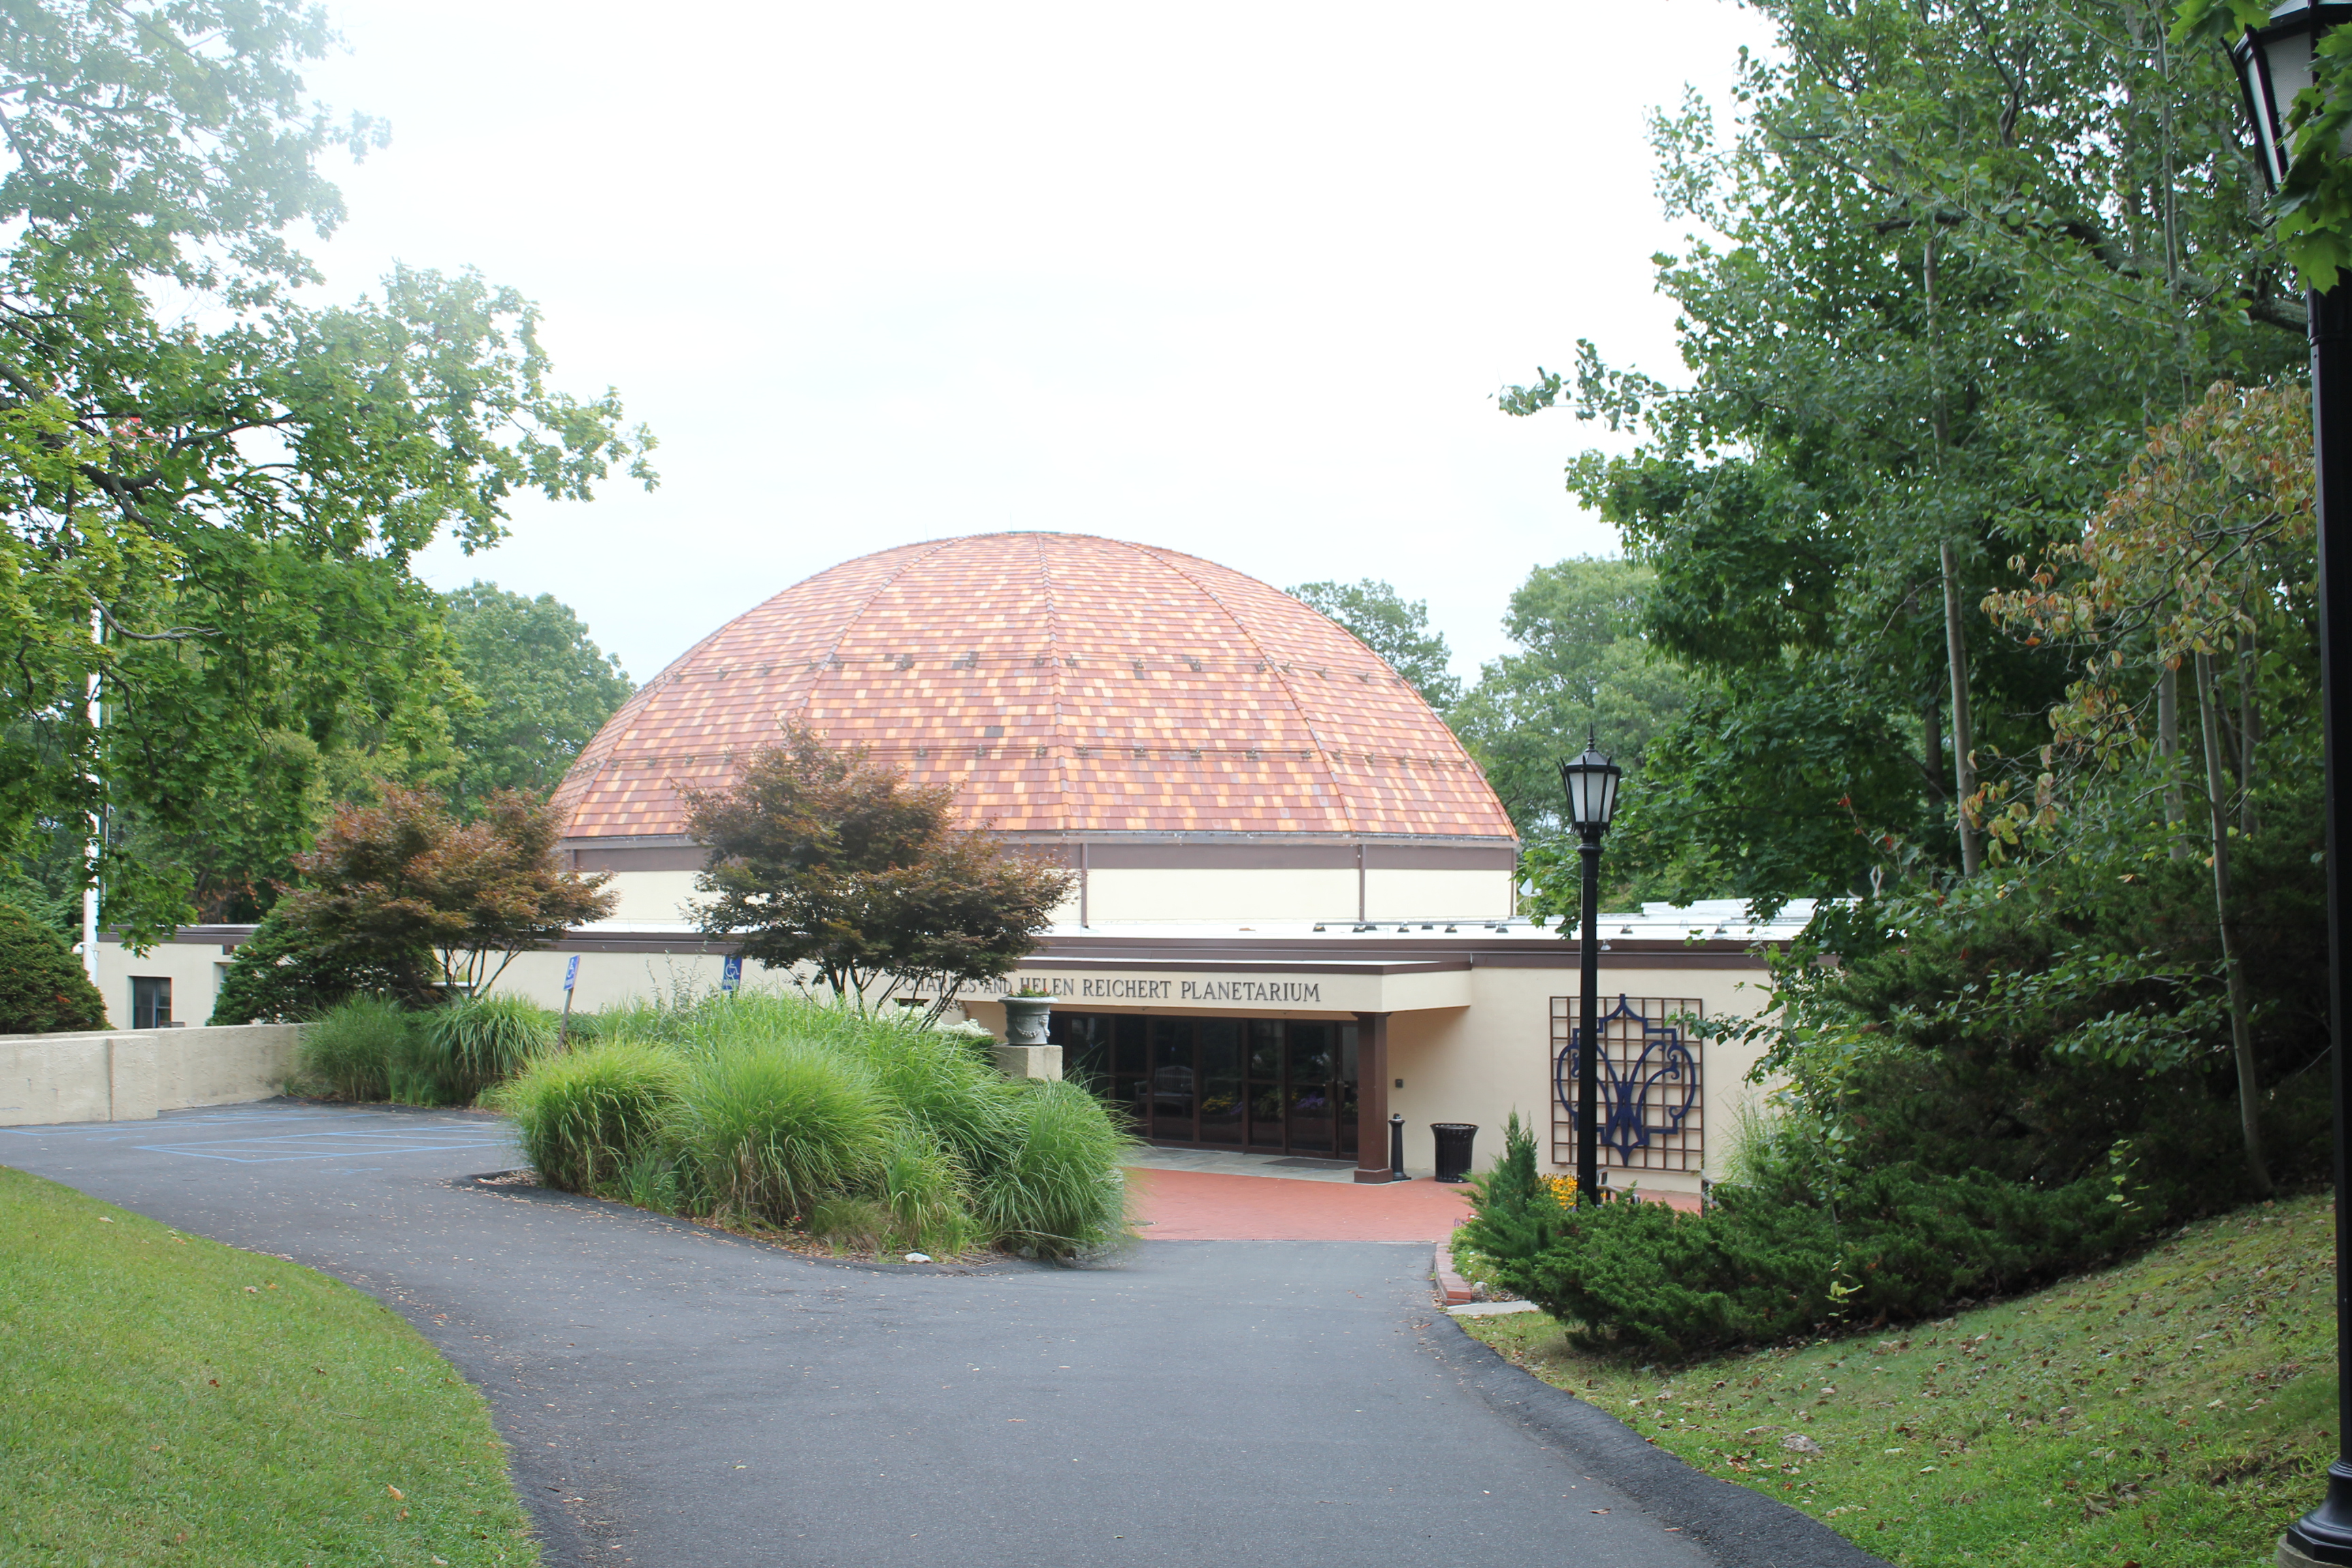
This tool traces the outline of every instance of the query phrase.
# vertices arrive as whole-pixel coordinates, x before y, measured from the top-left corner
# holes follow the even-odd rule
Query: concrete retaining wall
[[[0,1036],[0,1126],[152,1119],[161,1110],[247,1101],[277,1095],[295,1068],[299,1025],[249,1025],[236,1026]]]

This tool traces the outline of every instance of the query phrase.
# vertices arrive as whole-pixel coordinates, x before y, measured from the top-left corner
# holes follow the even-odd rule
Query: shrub
[[[65,941],[13,904],[0,903],[0,1034],[30,1034],[102,1029],[109,1026],[102,998]]]
[[[213,1026],[310,1019],[356,994],[400,995],[398,974],[369,957],[326,941],[291,924],[274,910],[262,919],[252,936],[237,946],[208,1020]]]
[[[644,1204],[665,1210],[676,1208],[676,1184],[662,1145],[666,1123],[677,1109],[688,1075],[685,1063],[669,1048],[642,1042],[613,1041],[534,1059],[519,1077],[492,1089],[489,1103],[514,1120],[523,1152],[548,1184],[576,1193],[619,1183],[637,1203],[647,1194],[662,1194],[667,1201]]]
[[[558,1021],[554,1014],[522,996],[503,994],[482,997],[459,997],[425,1015],[425,1049],[420,1064],[430,1076],[438,1099],[446,1103],[468,1104],[492,1085],[512,1078],[555,1047]]]
[[[1538,1173],[1536,1138],[1513,1110],[1506,1121],[1503,1154],[1488,1173],[1470,1180],[1473,1217],[1459,1228],[1455,1239],[1457,1251],[1465,1248],[1494,1262],[1530,1258],[1559,1239],[1566,1211],[1561,1185]],[[1573,1182],[1564,1184],[1572,1192]]]
[[[395,1079],[406,1088],[414,1075],[417,1029],[415,1018],[391,1001],[359,996],[331,1006],[302,1028],[298,1051],[299,1069],[308,1087],[333,1097],[360,1101],[381,1101],[393,1098]]]
[[[1567,1323],[1588,1348],[1619,1345],[1673,1354],[1782,1339],[1840,1320],[1861,1323],[1927,1316],[1965,1299],[2011,1291],[2107,1258],[2141,1234],[2142,1211],[2112,1202],[2111,1184],[2096,1177],[2050,1191],[2028,1187],[1977,1171],[1951,1178],[1899,1164],[1867,1173],[1841,1194],[1835,1208],[1784,1192],[1724,1185],[1705,1215],[1680,1214],[1663,1205],[1620,1202],[1560,1214],[1559,1238],[1529,1257],[1496,1259],[1496,1279]]]

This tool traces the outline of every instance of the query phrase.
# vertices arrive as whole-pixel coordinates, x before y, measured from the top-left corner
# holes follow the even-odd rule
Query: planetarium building
[[[1432,1122],[1475,1123],[1484,1165],[1511,1110],[1533,1122],[1558,1168],[1572,1167],[1574,1130],[1562,1094],[1580,962],[1576,942],[1516,916],[1517,837],[1477,766],[1413,689],[1355,637],[1301,602],[1241,573],[1173,550],[1083,535],[1018,531],[929,542],[858,557],[797,584],[711,633],[638,691],[584,750],[556,795],[571,866],[612,875],[616,915],[512,966],[505,982],[554,1001],[576,955],[578,1006],[716,983],[728,946],[698,936],[686,908],[705,854],[689,836],[682,791],[729,785],[744,760],[796,724],[955,791],[963,818],[1076,873],[1052,931],[1013,977],[958,997],[962,1012],[1003,1033],[1004,993],[1028,984],[1055,994],[1053,1071],[1084,1078],[1158,1144],[1356,1163],[1364,1180],[1385,1176],[1390,1115],[1405,1118],[1409,1169],[1432,1163]],[[1760,945],[1790,931],[1751,926],[1728,902],[1607,916],[1601,954],[1607,1163],[1653,1192],[1696,1192],[1751,1058],[1744,1050],[1696,1037],[1689,1020],[1757,1010]],[[109,998],[129,1022],[133,969],[172,965],[176,948],[231,935],[194,930],[144,960],[110,949]],[[191,1003],[210,988],[189,958]]]

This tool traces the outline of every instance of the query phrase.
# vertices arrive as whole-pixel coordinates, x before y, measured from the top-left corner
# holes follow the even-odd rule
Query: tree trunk
[[[2257,685],[2260,655],[2252,633],[2248,632],[2237,661],[2240,709],[2241,712],[2240,814],[2242,833],[2251,837],[2258,827],[2256,749],[2261,737],[2261,721]]]
[[[2229,829],[2219,691],[2211,655],[2195,655],[2212,849],[2211,867],[2217,910],[2217,923],[2227,984],[2233,1054],[2238,1084],[2242,1139],[2249,1173],[2259,1194],[2267,1196],[2273,1189],[2263,1152],[2259,1121],[2259,1082],[2251,1040],[2248,1001],[2229,915]]]
[[[2185,810],[2179,777],[2180,742],[2177,670],[2168,663],[2160,665],[2157,690],[2158,710],[2158,748],[2166,768],[2164,815],[2168,829],[2184,821]],[[2187,845],[2177,833],[2170,835],[2169,857],[2176,861],[2187,858]]]
[[[1939,545],[1945,617],[1945,628],[1951,691],[1951,727],[1955,784],[1961,813],[1957,821],[1964,875],[1973,876],[1979,868],[1979,852],[1965,815],[1968,801],[1975,791],[1967,656],[1956,552],[1948,541]]]

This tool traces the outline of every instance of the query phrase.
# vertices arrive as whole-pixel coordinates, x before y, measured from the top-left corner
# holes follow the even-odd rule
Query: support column
[[[1358,1013],[1359,1163],[1352,1179],[1359,1184],[1388,1183],[1392,1179],[1389,1165],[1389,1094],[1391,1079],[1389,1046],[1389,1013]]]

